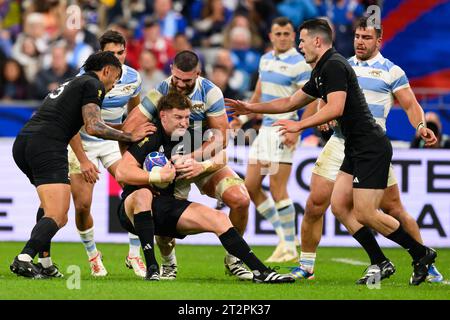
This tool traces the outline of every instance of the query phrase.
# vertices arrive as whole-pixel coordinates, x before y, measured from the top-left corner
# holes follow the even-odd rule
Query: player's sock
[[[421,244],[415,240],[403,229],[401,224],[398,229],[392,233],[386,236],[387,238],[405,248],[414,260],[418,260],[423,257],[426,253],[426,247]]]
[[[285,199],[275,203],[281,225],[282,229],[283,229],[284,239],[286,243],[286,247],[290,250],[296,252],[295,239],[295,209],[293,203],[291,199]]]
[[[316,257],[316,253],[315,252],[309,253],[305,252],[301,252],[299,261],[300,263],[300,267],[304,270],[310,273],[313,273],[314,269],[315,261]]]
[[[280,240],[284,240],[284,236],[283,229],[281,223],[280,218],[276,209],[274,201],[269,197],[267,197],[267,199],[259,205],[256,208],[259,213],[267,220],[271,223],[274,229]]]
[[[371,261],[371,265],[378,264],[386,260],[388,260],[385,256],[382,251],[371,230],[368,227],[364,226],[352,235],[361,245],[365,250],[369,257]]]
[[[50,254],[51,242],[50,240],[49,242],[45,244],[42,250],[38,253],[39,259],[46,258],[50,258]],[[36,224],[45,214],[44,209],[39,207],[36,216]],[[50,260],[50,266],[51,264],[51,258]],[[41,262],[40,260],[39,262]],[[47,262],[46,263],[47,265]]]
[[[53,263],[51,257],[48,257],[44,258],[38,258],[38,262],[45,268],[48,268],[53,265]]]
[[[268,268],[258,259],[245,241],[234,227],[231,227],[230,229],[219,236],[219,240],[220,240],[223,246],[229,253],[243,261],[251,270],[257,270],[264,273]]]
[[[158,265],[154,253],[154,223],[152,213],[151,211],[144,211],[134,215],[134,225],[136,233],[140,240],[146,262],[147,268],[153,265]]]
[[[98,253],[94,239],[94,227],[84,231],[77,230],[79,234],[86,251],[86,252],[88,256],[90,260],[98,255]]]
[[[128,256],[131,257],[139,257],[140,255],[141,242],[140,241],[138,236],[131,233],[128,233],[129,239],[129,252]]]
[[[165,256],[166,255],[161,254],[161,263],[165,265],[177,265],[177,261],[175,252],[175,248],[173,248],[169,255]]]
[[[32,230],[30,239],[29,240],[20,254],[28,254],[32,259],[36,256],[38,252],[42,250],[46,243],[50,242],[53,237],[57,232],[59,228],[55,221],[51,218],[47,217],[42,217]]]

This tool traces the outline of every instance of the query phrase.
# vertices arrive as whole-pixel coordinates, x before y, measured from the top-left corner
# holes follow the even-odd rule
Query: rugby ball
[[[148,172],[153,172],[161,170],[161,169],[168,161],[168,160],[164,154],[164,153],[155,151],[148,154],[145,159],[143,165],[143,169]],[[152,183],[155,187],[163,189],[167,187],[170,183],[169,182],[165,182],[163,183]]]

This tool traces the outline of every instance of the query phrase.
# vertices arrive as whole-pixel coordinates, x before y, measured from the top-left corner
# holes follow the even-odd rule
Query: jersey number
[[[70,81],[68,81],[64,83],[59,86],[59,87],[49,94],[49,96],[51,99],[55,99],[56,98],[63,92],[66,85],[69,84]]]

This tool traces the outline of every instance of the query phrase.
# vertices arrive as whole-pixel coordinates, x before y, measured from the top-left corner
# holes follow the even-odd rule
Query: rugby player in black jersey
[[[156,122],[157,131],[152,135],[129,147],[118,166],[116,174],[117,180],[125,185],[121,203],[118,210],[119,221],[126,230],[139,236],[147,265],[147,274],[144,280],[160,280],[159,267],[154,255],[154,235],[164,236],[176,238],[183,238],[187,235],[205,232],[212,232],[216,234],[226,250],[244,262],[253,272],[253,281],[263,283],[288,283],[296,281],[291,275],[281,275],[264,265],[256,256],[231,222],[227,215],[222,212],[203,205],[185,200],[176,199],[174,195],[176,170],[170,161],[158,172],[148,172],[141,168],[146,157],[152,151],[159,151],[164,153],[168,159],[175,160],[181,148],[189,153],[189,139],[185,139],[186,147],[182,138],[189,126],[189,121],[192,105],[189,98],[178,92],[172,92],[160,98],[157,105],[160,120]],[[225,151],[223,150],[210,159],[207,170],[213,171],[219,169],[227,164]],[[149,187],[156,183],[171,183],[164,188]],[[186,173],[179,170],[180,177]]]
[[[376,123],[368,107],[354,71],[345,58],[332,49],[332,32],[328,23],[322,19],[314,19],[304,22],[300,27],[300,49],[306,60],[313,68],[310,80],[303,87],[290,97],[277,99],[264,103],[250,104],[245,102],[226,99],[226,104],[238,114],[257,113],[281,113],[295,110],[304,106],[319,97],[326,103],[316,114],[298,122],[290,120],[279,120],[274,125],[280,126],[280,133],[298,132],[306,128],[317,126],[336,119],[345,139],[345,157],[334,186],[331,201],[332,209],[344,206],[350,209],[360,224],[371,228],[405,248],[413,259],[413,272],[409,284],[418,285],[426,279],[429,265],[433,263],[437,255],[435,251],[419,243],[403,230],[398,220],[378,210],[387,182],[390,163],[392,156],[392,147],[382,128]],[[428,135],[422,137],[426,141],[433,138]]]
[[[41,204],[37,222],[31,233],[31,237],[23,249],[10,266],[12,272],[24,277],[37,278],[56,277],[61,276],[57,268],[53,265],[43,268],[34,264],[33,260],[38,252],[47,251],[45,247],[49,247],[51,240],[58,230],[66,224],[68,211],[70,203],[70,186],[68,176],[68,169],[67,146],[72,137],[77,134],[83,124],[89,134],[106,139],[130,142],[138,141],[152,132],[150,123],[141,126],[131,133],[125,133],[109,126],[101,120],[100,106],[107,91],[111,90],[121,74],[121,62],[110,52],[100,52],[92,55],[87,59],[84,66],[85,74],[65,82],[55,90],[47,95],[38,111],[24,126],[15,140],[13,147],[13,157],[18,166],[36,188]]]

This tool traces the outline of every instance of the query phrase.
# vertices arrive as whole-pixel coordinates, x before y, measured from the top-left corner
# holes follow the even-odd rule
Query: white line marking
[[[367,266],[368,264],[369,263],[357,260],[350,259],[344,258],[333,258],[332,261],[333,261],[346,264],[356,265]]]
[[[450,281],[446,280],[442,281],[441,283],[446,285],[450,285]]]

